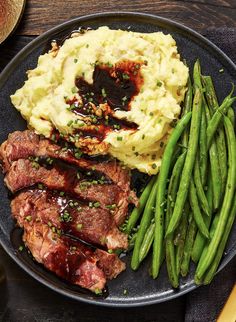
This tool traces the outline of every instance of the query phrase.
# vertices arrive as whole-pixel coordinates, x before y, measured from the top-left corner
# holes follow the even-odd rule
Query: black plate
[[[176,41],[181,57],[186,59],[190,68],[196,59],[200,57],[203,73],[213,75],[220,100],[231,90],[231,82],[236,82],[236,67],[228,57],[213,44],[197,33],[172,21],[152,15],[132,13],[107,13],[91,15],[74,19],[50,30],[33,41],[28,45],[13,59],[0,76],[0,142],[5,140],[9,132],[26,129],[26,125],[19,113],[12,107],[9,96],[21,87],[26,77],[26,71],[36,66],[38,56],[47,49],[52,39],[61,39],[71,31],[81,26],[96,28],[103,25],[107,25],[111,28],[145,32],[152,32],[161,31],[172,34]],[[13,258],[16,263],[37,280],[54,290],[71,298],[86,302],[107,306],[136,306],[157,303],[175,298],[196,288],[193,282],[193,266],[189,275],[186,279],[182,279],[178,290],[173,290],[170,286],[164,266],[158,279],[154,280],[148,276],[149,257],[138,271],[133,273],[129,267],[130,256],[123,258],[127,264],[127,270],[116,279],[108,283],[109,295],[105,298],[98,297],[79,288],[68,284],[59,279],[34,261],[26,252],[19,252],[18,248],[21,243],[20,231],[16,229],[10,215],[8,194],[1,177],[0,186],[1,203],[0,208],[0,242],[8,254]],[[236,253],[236,225],[235,225],[223,260],[220,267],[221,270],[232,258]],[[224,68],[224,73],[219,73],[220,68]],[[128,292],[127,296],[123,294],[125,288]]]

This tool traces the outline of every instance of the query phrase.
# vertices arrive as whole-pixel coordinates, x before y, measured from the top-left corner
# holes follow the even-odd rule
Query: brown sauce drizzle
[[[120,130],[136,130],[138,126],[135,123],[124,120],[115,118],[114,112],[118,110],[128,111],[131,107],[131,102],[138,93],[143,83],[143,79],[140,70],[144,62],[122,61],[115,65],[107,64],[99,65],[95,64],[93,75],[93,83],[89,84],[83,77],[76,78],[75,83],[83,103],[77,101],[75,97],[71,100],[66,101],[71,107],[71,111],[83,118],[88,118],[91,120],[89,129],[81,127],[78,131],[74,131],[84,137],[94,137],[101,141],[104,139],[109,131]]]
[[[114,66],[110,65],[96,65],[93,74],[93,83],[89,84],[83,77],[78,77],[75,82],[84,105],[90,101],[92,101],[96,106],[102,103],[107,103],[113,111],[118,109],[127,111],[130,110],[130,101],[138,94],[140,86],[142,83],[140,72],[141,64],[136,62],[128,61],[122,61]]]

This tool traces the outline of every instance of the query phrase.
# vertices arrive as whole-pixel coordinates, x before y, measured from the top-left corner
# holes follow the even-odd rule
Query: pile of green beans
[[[159,174],[152,177],[140,196],[138,207],[134,208],[128,220],[125,232],[129,235],[130,245],[129,249],[133,251],[131,263],[131,268],[136,271],[149,253],[151,257],[150,273],[154,279],[158,277],[162,265],[165,260],[169,281],[174,288],[178,288],[180,276],[188,275],[192,259],[196,266],[195,277],[195,284],[207,284],[211,282],[221,261],[236,215],[236,151],[235,116],[232,106],[236,99],[233,95],[234,87],[227,97],[219,104],[212,78],[201,74],[201,67],[198,59],[193,66],[193,83],[190,76],[180,119],[177,123],[170,136],[163,155]]]

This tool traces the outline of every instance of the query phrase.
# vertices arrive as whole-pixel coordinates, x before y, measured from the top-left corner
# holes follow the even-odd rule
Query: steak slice
[[[104,272],[107,278],[110,279],[116,278],[124,269],[125,271],[125,263],[120,260],[116,254],[110,254],[100,249],[97,249],[95,252],[98,258],[98,267],[102,269]]]
[[[86,181],[81,180],[77,178],[77,172],[74,168],[64,169],[56,166],[51,169],[48,169],[42,166],[35,167],[31,161],[27,159],[20,159],[13,162],[4,180],[9,190],[13,193],[21,189],[32,186],[38,183],[42,183],[50,189],[60,190],[64,192],[67,192],[83,200],[88,200],[94,202],[99,201],[101,207],[107,209],[111,208],[115,221],[117,225],[121,224],[126,216],[128,209],[128,205],[129,203],[127,194],[114,184],[92,184],[88,185]]]
[[[99,268],[97,264],[98,260],[97,256],[87,247],[82,244],[65,237],[60,237],[55,233],[46,225],[39,222],[31,225],[25,224],[24,229],[23,240],[37,262],[41,263],[49,270],[53,272],[60,277],[72,283],[95,292],[101,290],[105,287],[106,279],[105,274],[101,268]]]
[[[19,208],[16,203],[12,203],[12,214],[20,227],[24,229],[23,240],[24,242],[31,252],[33,256],[39,263],[43,264],[46,268],[55,273],[60,277],[74,284],[76,284],[95,292],[104,288],[107,279],[111,279],[117,277],[125,268],[125,264],[120,260],[116,254],[111,254],[99,249],[93,250],[89,247],[81,242],[64,235],[60,232],[54,230],[42,221],[40,217],[31,216],[31,219],[24,217],[24,212],[23,207]],[[21,203],[24,202],[22,198]]]
[[[27,130],[23,131],[16,131],[8,135],[8,139],[0,146],[0,158],[3,163],[3,168],[6,173],[9,169],[12,162],[21,159],[25,159],[31,156],[38,157],[49,157],[62,160],[75,165],[80,168],[87,170],[93,169],[102,173],[109,178],[123,190],[130,193],[130,181],[129,172],[127,169],[123,169],[116,160],[100,162],[94,159],[76,158],[73,153],[72,149],[64,149],[60,146],[45,138],[41,138],[31,130]]]
[[[24,221],[28,219],[35,221],[39,220],[48,225],[55,231],[59,230],[71,235],[79,238],[89,243],[101,246],[105,246],[109,249],[127,249],[128,245],[127,235],[119,231],[112,216],[108,210],[97,207],[90,207],[74,199],[71,199],[65,196],[61,196],[57,193],[45,190],[44,191],[36,189],[22,192],[12,200],[11,205],[13,216],[17,217],[18,223],[22,226],[24,225]]]

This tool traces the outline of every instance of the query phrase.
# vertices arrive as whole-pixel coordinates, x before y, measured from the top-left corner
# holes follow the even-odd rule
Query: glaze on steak
[[[113,212],[115,221],[118,225],[123,222],[123,218],[126,216],[129,203],[127,193],[123,191],[115,184],[90,184],[90,181],[82,180],[78,179],[77,174],[77,170],[73,168],[63,168],[56,166],[50,169],[40,166],[35,167],[34,163],[27,159],[20,159],[13,162],[6,175],[4,180],[9,190],[14,193],[21,189],[32,186],[39,183],[42,183],[50,189],[58,190],[70,193],[82,200],[87,200],[95,202],[98,201],[104,209],[108,209],[110,205],[114,205],[114,210]]]
[[[88,243],[107,247],[107,249],[127,249],[128,245],[127,235],[120,232],[115,223],[113,217],[107,209],[91,207],[74,199],[58,195],[46,190],[41,190],[35,189],[20,193],[11,203],[12,214],[21,226],[24,224],[25,218],[29,218],[35,221],[40,220],[45,224],[49,225],[55,229],[82,239]]]
[[[109,253],[104,249],[127,249],[128,245],[127,236],[117,228],[123,222],[127,215],[129,202],[136,203],[137,199],[134,193],[130,189],[130,176],[128,171],[122,168],[118,162],[114,160],[100,161],[78,156],[75,148],[56,143],[37,135],[29,130],[21,132],[17,131],[9,135],[8,139],[0,146],[0,159],[5,177],[5,182],[10,191],[15,195],[11,203],[12,214],[20,227],[24,230],[23,239],[26,245],[36,260],[48,269],[67,281],[81,286],[95,292],[104,288],[107,279],[112,279],[125,269],[125,265],[115,253]]]
[[[47,225],[40,223],[35,223],[32,225],[27,224],[23,226],[24,229],[23,240],[31,252],[36,261],[44,265],[49,270],[53,272],[60,277],[72,283],[83,287],[93,291],[102,290],[106,283],[106,277],[104,271],[97,266],[98,257],[88,248],[81,243],[76,242],[65,236],[60,237],[50,229]]]

